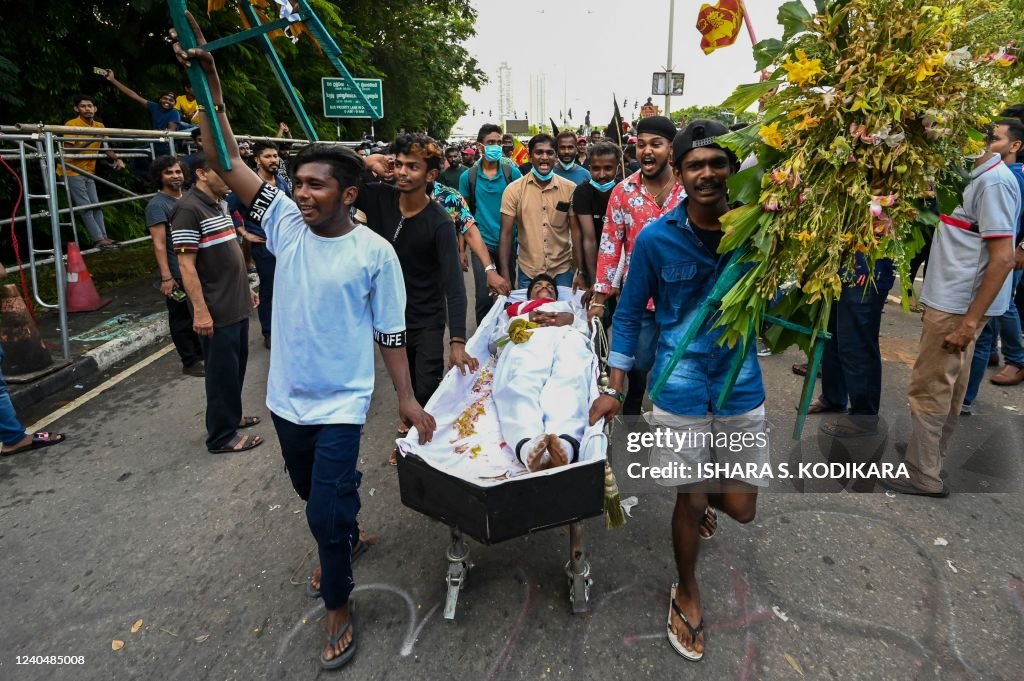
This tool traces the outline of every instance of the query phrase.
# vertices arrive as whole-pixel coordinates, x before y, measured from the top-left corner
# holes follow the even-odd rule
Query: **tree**
[[[77,92],[95,93],[99,96],[100,117],[108,126],[148,128],[147,112],[114,92],[91,67],[112,67],[121,80],[149,98],[162,88],[179,90],[186,76],[175,62],[165,38],[170,23],[165,0],[128,0],[124,2],[37,0],[28,11],[7,13],[0,25],[0,101],[4,108],[4,122],[62,122],[73,116],[70,99]],[[384,81],[385,117],[377,126],[379,137],[389,138],[399,129],[424,130],[443,138],[467,108],[458,91],[463,84],[478,89],[486,78],[461,43],[474,34],[476,14],[467,0],[310,0],[310,4],[342,50],[342,58],[350,72],[357,77],[380,77]],[[217,57],[236,130],[256,134],[271,134],[280,119],[288,120],[298,132],[285,98],[254,41],[218,50]],[[296,46],[282,36],[273,43],[320,135],[334,138],[334,121],[323,118],[320,78],[337,74],[307,35]],[[209,38],[225,36],[243,28],[239,15],[231,9],[206,15],[206,0],[190,0],[189,6]],[[346,138],[358,138],[369,121],[343,120]]]
[[[673,111],[671,115],[673,122],[683,125],[692,120],[699,119],[717,120],[729,126],[735,123],[754,123],[757,119],[756,114],[745,111],[737,115],[732,112],[716,106],[693,106]]]

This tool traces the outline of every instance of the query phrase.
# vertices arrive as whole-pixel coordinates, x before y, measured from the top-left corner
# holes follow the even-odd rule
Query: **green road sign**
[[[383,102],[382,83],[381,79],[361,78],[353,78],[379,115],[377,116],[365,106],[355,91],[349,86],[344,78],[332,77],[323,77],[322,82],[324,116],[328,118],[376,118],[383,117]]]

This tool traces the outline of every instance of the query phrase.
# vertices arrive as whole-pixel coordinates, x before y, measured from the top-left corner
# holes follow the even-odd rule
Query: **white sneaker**
[[[757,337],[756,342],[757,348],[756,353],[758,357],[766,357],[772,355],[772,351],[765,340],[761,337]]]

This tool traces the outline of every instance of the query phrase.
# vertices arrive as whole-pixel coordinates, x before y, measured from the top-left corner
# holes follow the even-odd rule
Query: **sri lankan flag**
[[[743,21],[742,0],[721,0],[715,5],[704,4],[700,9],[696,26],[702,35],[701,47],[705,54],[709,54],[719,48],[728,46],[734,43],[741,29]]]
[[[514,138],[514,149],[511,157],[511,161],[518,166],[529,161],[529,153],[527,147],[518,138]]]

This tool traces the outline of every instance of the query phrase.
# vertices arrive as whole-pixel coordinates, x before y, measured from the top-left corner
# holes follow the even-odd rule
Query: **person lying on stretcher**
[[[495,366],[492,393],[502,438],[513,449],[518,460],[532,472],[576,462],[579,455],[580,441],[588,421],[589,394],[593,359],[585,313],[571,301],[558,301],[558,290],[554,280],[545,274],[534,279],[527,293],[528,300],[510,305],[502,314],[492,333],[490,350],[500,353]]]

